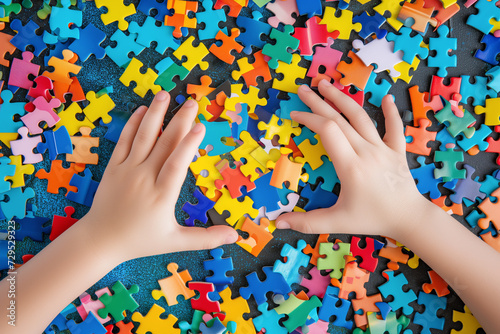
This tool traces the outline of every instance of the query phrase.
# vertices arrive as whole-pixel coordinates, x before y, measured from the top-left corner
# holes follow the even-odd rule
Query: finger
[[[207,249],[211,249],[216,248],[222,245],[235,243],[238,238],[238,233],[232,228],[228,226],[213,226],[208,228],[196,227],[181,227],[181,234],[179,240],[186,240],[178,250],[183,251]]]
[[[175,148],[160,170],[157,180],[157,184],[164,189],[177,189],[177,192],[169,191],[165,191],[175,194],[176,198],[178,196],[186,175],[187,170],[195,155],[198,148],[202,141],[205,134],[205,126],[201,123],[197,123],[185,137],[180,142]]]
[[[188,100],[170,122],[165,130],[156,143],[148,159],[148,163],[151,163],[156,169],[157,173],[160,171],[164,163],[180,142],[186,135],[191,130],[192,124],[197,113],[197,103],[193,100]]]
[[[164,91],[160,91],[153,100],[138,129],[130,152],[129,159],[131,159],[137,163],[142,163],[149,155],[156,142],[161,129],[166,112],[170,102],[170,95]]]
[[[326,209],[318,209],[307,212],[294,212],[283,214],[276,219],[276,227],[279,229],[292,229],[307,234],[313,234],[334,233],[334,226],[341,225],[336,222],[341,222],[343,218],[341,215],[339,210],[333,210],[330,208]],[[336,233],[340,231],[335,231]]]
[[[339,90],[327,81],[322,79],[318,86],[320,92],[324,97],[326,99],[332,102],[338,109],[341,112],[346,116],[352,126],[361,137],[374,144],[380,142],[380,137],[372,121],[364,109],[350,97]]]
[[[406,149],[406,142],[404,134],[404,128],[402,120],[397,107],[394,101],[394,97],[391,95],[386,95],[382,101],[382,108],[385,118],[385,122],[386,132],[384,136],[384,141],[389,147],[398,152],[404,153]]]
[[[362,138],[355,130],[343,117],[339,112],[332,108],[333,107],[329,104],[307,86],[303,85],[299,88],[298,94],[302,101],[312,110],[314,114],[320,115],[327,119],[335,121],[342,130],[353,146],[354,148],[358,147],[362,145],[364,141]]]
[[[117,165],[123,162],[127,158],[129,154],[135,137],[138,129],[147,110],[147,106],[140,106],[130,117],[122,131],[109,162],[109,165]]]
[[[321,141],[333,164],[340,178],[347,172],[350,167],[357,160],[357,155],[348,139],[347,139],[342,130],[336,122],[332,120],[316,114],[305,112],[292,111],[291,114],[293,120],[305,125],[307,127],[320,135]]]

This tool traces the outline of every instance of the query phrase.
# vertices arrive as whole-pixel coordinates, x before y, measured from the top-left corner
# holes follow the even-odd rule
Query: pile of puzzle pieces
[[[451,77],[449,86],[443,83],[449,69],[457,66],[457,41],[447,23],[462,7],[451,0],[390,1],[342,0],[329,2],[294,0],[221,0],[213,1],[143,0],[126,6],[122,0],[92,1],[61,0],[51,7],[50,0],[33,9],[37,18],[23,23],[17,16],[36,4],[25,1],[0,1],[0,65],[2,69],[0,119],[0,221],[16,220],[16,239],[42,242],[45,234],[52,241],[78,220],[74,215],[75,207],[90,207],[99,182],[93,178],[92,168],[101,163],[97,152],[101,138],[91,134],[96,127],[108,127],[104,139],[116,142],[130,113],[114,109],[113,86],[126,85],[142,99],[162,89],[169,91],[188,83],[176,102],[194,98],[199,104],[198,120],[208,131],[190,168],[196,179],[195,203],[184,204],[187,226],[208,224],[209,219],[221,220],[249,236],[239,238],[238,245],[256,257],[273,241],[274,221],[282,212],[307,211],[334,205],[340,191],[340,181],[318,135],[290,120],[291,110],[311,112],[299,99],[296,91],[303,82],[315,87],[325,78],[362,105],[366,102],[377,108],[393,85],[407,85],[412,107],[411,122],[406,128],[408,158],[417,160],[421,166],[411,170],[420,191],[448,213],[463,217],[485,242],[500,251],[500,208],[496,199],[500,193],[499,171],[476,177],[474,167],[463,163],[465,156],[500,152],[497,136],[500,132],[499,67],[500,10],[492,0],[470,0],[464,5],[479,10],[467,18],[467,25],[482,32],[485,49],[474,54],[490,69],[482,76]],[[176,326],[181,331],[197,332],[204,324],[206,333],[267,331],[272,332],[292,332],[301,326],[303,332],[324,333],[329,323],[350,329],[356,326],[372,333],[398,333],[408,326],[436,318],[430,328],[443,329],[444,319],[436,315],[439,308],[414,313],[408,304],[416,300],[419,305],[447,303],[442,291],[431,294],[432,287],[411,293],[401,290],[409,282],[398,270],[398,262],[419,268],[417,256],[390,241],[384,247],[372,238],[370,249],[359,249],[357,241],[329,243],[325,236],[315,247],[283,245],[282,256],[288,259],[264,270],[272,290],[263,290],[256,273],[248,277],[249,288],[240,290],[241,297],[233,298],[227,287],[233,282],[222,273],[215,281],[193,282],[181,275],[184,297],[191,298],[197,290],[206,303],[194,302],[193,309],[201,312],[189,327]],[[80,84],[86,60],[109,58],[121,72],[120,80],[85,92]],[[62,192],[68,202],[64,216],[39,217],[33,201],[36,192],[24,182],[31,175],[47,184],[47,192],[56,196]],[[380,286],[380,294],[368,297],[361,290],[376,266],[374,254],[391,260],[384,275],[389,285]],[[56,320],[70,329],[96,322],[119,321],[123,310],[83,318],[81,324],[65,322],[71,306]],[[413,74],[424,64],[438,71],[430,79],[430,92],[421,92],[418,86],[410,86]],[[146,325],[135,332],[148,332],[148,323],[166,311],[158,305],[151,309],[151,317],[134,314],[132,320]],[[212,66],[238,66],[217,86],[209,73]],[[102,25],[83,21],[85,6],[100,7]],[[246,302],[252,294],[259,307],[260,317],[245,321],[241,316],[249,307]],[[0,240],[0,269],[12,269],[22,264],[8,262],[6,240]],[[146,49],[163,59],[149,64],[141,54]],[[335,40],[349,40],[352,50],[337,50]],[[310,280],[301,281],[299,270],[309,265]],[[460,310],[457,319],[468,321],[473,318],[467,310]],[[430,284],[446,290],[434,272]],[[356,16],[351,9],[360,3],[368,7]],[[172,315],[162,320],[173,329],[177,319]],[[160,282],[161,290],[152,295],[157,297],[170,294]],[[345,318],[351,307],[355,310],[354,320]],[[50,161],[50,170],[40,169],[40,163]],[[300,293],[295,284],[301,284],[310,291]],[[278,294],[282,298],[267,299],[267,292]],[[111,35],[103,32],[108,26],[116,28]],[[212,254],[216,260],[223,261],[219,252]],[[439,131],[430,130],[431,125],[441,125]],[[101,46],[107,39],[116,45]],[[384,302],[390,294],[395,301]],[[214,304],[222,298],[219,310]],[[142,22],[132,19],[147,16]],[[428,333],[429,321],[423,326]]]

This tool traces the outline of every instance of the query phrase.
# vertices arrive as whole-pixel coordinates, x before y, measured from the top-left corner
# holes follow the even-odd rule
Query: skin
[[[300,212],[288,213],[277,218],[277,229],[292,229],[305,233],[337,233],[383,235],[393,238],[406,245],[446,280],[470,309],[487,333],[496,333],[500,327],[498,312],[500,305],[500,290],[497,285],[500,280],[500,254],[441,209],[427,200],[418,192],[406,161],[404,129],[401,118],[392,96],[384,97],[382,105],[386,126],[386,135],[381,139],[369,116],[357,103],[324,80],[319,85],[319,91],[330,104],[326,102],[306,86],[299,88],[299,98],[312,109],[313,113],[292,112],[290,117],[320,135],[323,144],[334,165],[341,183],[341,191],[337,203],[330,208],[316,210],[304,213]]]
[[[16,327],[9,326],[6,321],[0,321],[0,333],[28,333],[41,332],[59,312],[75,298],[121,262],[134,258],[172,252],[215,247],[236,241],[237,233],[230,227],[215,226],[207,229],[182,227],[175,222],[174,207],[189,164],[204,135],[202,124],[190,129],[197,110],[196,105],[185,104],[158,140],[156,135],[159,131],[169,102],[168,93],[160,92],[149,109],[142,107],[137,110],[126,125],[103,177],[92,207],[88,214],[40,252],[37,256],[19,269],[16,278]],[[318,88],[329,104],[305,86],[299,90],[299,96],[312,109],[313,113],[292,112],[292,118],[320,134],[323,144],[334,164],[342,184],[339,200],[333,208],[316,210],[306,213],[290,213],[280,216],[277,221],[278,228],[291,228],[304,233],[339,233],[384,235],[394,238],[408,246],[445,279],[462,298],[488,333],[494,333],[500,326],[500,320],[496,313],[500,305],[500,291],[496,286],[500,276],[500,255],[463,226],[419,194],[407,166],[402,121],[391,96],[384,97],[383,105],[387,131],[382,141],[366,112],[354,102],[327,82],[323,80]],[[0,296],[6,296],[9,288],[5,278],[0,284]],[[8,299],[1,297],[0,309],[6,311]],[[489,266],[486,280],[484,266]],[[155,232],[145,234],[144,229]]]

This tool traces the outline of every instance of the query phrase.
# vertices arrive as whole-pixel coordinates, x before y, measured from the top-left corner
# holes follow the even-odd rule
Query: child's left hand
[[[140,257],[180,251],[215,248],[223,244],[235,243],[238,236],[236,230],[226,226],[215,226],[207,228],[185,227],[178,224],[175,218],[175,205],[188,168],[205,133],[204,125],[198,123],[191,129],[198,107],[196,101],[187,101],[172,120],[159,139],[158,136],[171,98],[167,92],[161,91],[156,96],[149,108],[142,106],[135,111],[123,130],[100,184],[91,209],[85,218],[87,224],[96,241],[107,245],[110,251],[117,254],[119,261]]]

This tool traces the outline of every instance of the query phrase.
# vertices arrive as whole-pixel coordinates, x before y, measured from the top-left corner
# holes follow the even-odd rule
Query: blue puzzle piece
[[[340,181],[333,165],[332,161],[326,156],[321,157],[323,163],[320,167],[314,170],[311,167],[306,161],[304,168],[306,172],[309,176],[308,182],[313,185],[319,183],[319,187],[323,190],[328,192],[332,192],[336,184],[340,184]],[[323,182],[319,182],[321,178]]]
[[[103,137],[115,143],[117,143],[122,131],[124,127],[131,115],[130,113],[122,111],[114,110],[109,113],[113,120],[109,123],[104,123],[101,118],[100,125],[107,127],[107,132]]]
[[[495,190],[500,186],[500,182],[498,170],[497,170],[491,175],[486,175],[484,181],[480,181],[481,185],[480,191],[488,196],[491,196],[491,193]],[[489,199],[493,200],[495,199],[491,198]]]
[[[20,229],[16,230],[15,239],[21,241],[26,237],[28,237],[35,241],[43,242],[43,234],[50,234],[51,229],[51,225],[44,226],[44,224],[50,221],[50,218],[40,217],[34,215],[34,211],[36,211],[36,206],[29,204],[27,206],[27,213],[25,217],[21,219],[17,218],[14,218],[14,221],[20,225]]]
[[[291,139],[295,142],[295,143],[297,146],[307,139],[310,141],[311,145],[315,145],[319,142],[318,141],[315,137],[316,133],[312,132],[309,128],[305,127],[303,127],[301,132],[299,136],[296,136]]]
[[[222,323],[219,318],[215,317],[214,319],[210,320],[207,324],[203,323],[200,324],[200,329],[201,333],[205,334],[222,334],[226,332],[227,330],[225,326]],[[209,324],[211,326],[206,326]]]
[[[494,36],[489,34],[483,36],[480,43],[486,44],[485,50],[477,49],[475,57],[484,61],[492,65],[497,65],[500,63],[496,59],[498,54],[500,54],[500,38]]]
[[[0,197],[3,196],[3,201],[0,202],[0,207],[3,213],[7,220],[9,220],[15,217],[22,219],[26,216],[27,201],[35,196],[35,193],[33,189],[28,187],[23,190],[20,186],[19,188],[12,188],[10,191],[0,194]],[[7,196],[8,200],[5,201]]]
[[[190,216],[185,221],[186,226],[195,226],[195,219],[205,224],[207,223],[208,219],[207,212],[214,207],[215,203],[204,195],[198,188],[193,194],[197,199],[198,203],[194,205],[188,202],[183,205],[182,210],[186,212]]]
[[[24,108],[26,104],[25,102],[9,102],[12,100],[13,94],[10,90],[3,90],[0,95],[3,101],[3,102],[0,106],[0,133],[16,133],[19,128],[23,126],[23,122],[19,120],[20,121],[14,121],[14,116],[17,115],[22,116],[26,114],[26,112]]]
[[[258,306],[258,310],[262,314],[252,319],[255,327],[258,331],[265,329],[266,333],[281,334],[287,334],[288,330],[279,324],[280,320],[286,316],[283,314],[279,314],[273,309],[269,309],[268,303],[263,303]]]
[[[93,312],[89,312],[87,318],[82,322],[77,324],[74,320],[67,321],[67,327],[72,334],[86,334],[90,333],[95,334],[106,334],[107,330],[104,327],[96,317]]]
[[[432,294],[427,294],[421,291],[418,297],[418,304],[426,306],[423,313],[415,313],[413,323],[417,324],[423,327],[421,334],[432,334],[431,329],[443,330],[445,322],[445,317],[438,317],[437,314],[438,310],[445,310],[447,306],[447,300],[446,296],[440,297],[436,295]]]
[[[18,19],[13,19],[10,25],[12,30],[17,31],[17,34],[11,39],[10,43],[22,51],[26,51],[28,45],[34,46],[34,55],[38,56],[48,47],[43,41],[42,36],[36,34],[36,30],[40,29],[39,25],[31,20],[23,26],[22,22]]]
[[[152,16],[153,10],[157,11],[153,18],[159,21],[164,22],[165,16],[172,14],[170,9],[167,8],[167,0],[141,0],[138,5],[137,9],[148,16]]]
[[[115,48],[110,45],[105,48],[106,54],[119,66],[125,68],[131,60],[129,57],[129,53],[133,52],[135,56],[139,55],[145,48],[144,46],[136,42],[137,34],[132,34],[126,35],[120,30],[118,28],[110,38],[110,40],[116,42]]]
[[[353,18],[353,23],[361,23],[362,27],[358,34],[361,38],[365,39],[372,35],[376,33],[377,39],[383,39],[387,34],[387,30],[379,28],[386,22],[386,18],[377,12],[372,16],[365,12],[361,13],[363,14],[358,15]]]
[[[390,82],[385,79],[381,78],[379,83],[377,83],[377,73],[372,72],[368,80],[364,90],[365,94],[370,93],[370,99],[369,97],[368,102],[378,107],[381,107],[382,100],[385,95],[387,95],[392,85]]]
[[[267,124],[273,114],[280,108],[280,105],[281,99],[277,98],[280,92],[279,90],[273,88],[269,88],[267,91],[268,96],[267,100],[267,104],[264,106],[256,108],[258,109],[263,109],[268,112],[269,116],[264,118],[260,114],[258,115],[260,120],[266,122]]]
[[[336,296],[325,294],[318,314],[320,319],[326,322],[330,322],[331,316],[335,315],[336,319],[332,323],[336,326],[343,327],[351,330],[353,326],[352,320],[346,320],[349,311],[352,303],[348,300],[341,299]],[[341,302],[341,306],[335,306],[339,301]]]
[[[49,25],[51,30],[55,33],[61,38],[71,38],[80,39],[80,30],[79,28],[82,24],[82,11],[78,10],[70,9],[71,4],[71,0],[61,0],[61,7],[53,6],[51,12],[49,19]]]
[[[41,142],[37,145],[37,149],[39,153],[43,153],[48,150],[50,160],[55,160],[58,154],[73,154],[73,147],[70,136],[65,126],[61,126],[58,130],[54,131],[50,130],[44,131],[42,135],[45,141]]]
[[[448,74],[446,68],[451,67],[457,67],[457,55],[450,55],[449,52],[457,49],[457,39],[448,37],[450,30],[446,25],[441,25],[437,30],[439,37],[437,38],[429,38],[429,50],[436,50],[436,56],[429,56],[427,60],[428,67],[436,67],[439,69],[437,75],[441,77],[446,77]]]
[[[420,165],[420,167],[410,170],[411,173],[414,179],[417,180],[417,188],[421,194],[429,194],[431,199],[436,199],[440,197],[441,193],[437,185],[443,182],[442,178],[434,179],[434,173],[435,167],[434,163],[426,164],[424,156],[419,156],[417,159]]]
[[[418,34],[411,36],[412,29],[407,27],[403,27],[399,30],[400,34],[398,35],[391,32],[386,37],[388,41],[394,41],[394,52],[401,50],[404,52],[403,57],[403,61],[412,64],[414,59],[417,55],[422,59],[426,59],[429,53],[429,49],[421,46],[423,39],[422,35]]]
[[[475,7],[479,13],[470,15],[467,20],[466,23],[480,31],[484,34],[488,34],[492,30],[493,26],[490,21],[493,17],[496,21],[500,21],[500,9],[496,5],[496,1],[492,0],[480,0],[475,3]]]
[[[289,100],[281,100],[280,103],[280,113],[276,115],[282,119],[291,119],[290,114],[291,111],[310,112],[312,112],[310,108],[304,103],[302,101],[298,96],[297,94],[289,93],[288,92]]]
[[[95,193],[100,183],[92,179],[92,173],[87,167],[84,171],[84,175],[83,177],[77,174],[73,175],[72,179],[70,181],[70,185],[78,188],[78,192],[68,192],[66,196],[69,200],[86,206],[91,207]]]
[[[314,189],[314,192],[311,188],[311,184],[308,183],[301,193],[300,192],[301,197],[307,198],[308,201],[304,208],[306,211],[310,211],[321,208],[328,208],[334,205],[338,201],[338,196],[332,192],[326,191],[321,188],[321,184]]]
[[[49,66],[48,61],[53,57],[60,58],[58,59],[63,59],[64,57],[62,53],[63,50],[68,49],[72,42],[69,40],[63,42],[59,41],[50,48],[48,54],[44,56],[44,60],[45,66]]]
[[[375,304],[379,309],[383,320],[386,320],[387,316],[392,309],[387,302],[376,302]]]
[[[300,238],[297,242],[297,249],[286,243],[282,248],[280,255],[287,258],[287,260],[284,264],[281,260],[276,260],[274,264],[273,271],[277,272],[282,274],[286,281],[290,286],[295,283],[299,284],[301,281],[301,276],[299,273],[299,269],[302,267],[307,267],[309,262],[310,256],[303,253],[302,251],[306,246],[306,242]]]
[[[0,240],[0,270],[9,269],[10,269],[9,262],[8,254],[9,246],[9,241],[7,240]]]
[[[97,59],[102,59],[105,57],[106,53],[105,49],[99,45],[106,39],[106,34],[102,31],[97,28],[90,22],[85,28],[80,31],[80,38],[71,43],[69,47],[70,50],[77,54],[82,62],[87,60],[93,53]]]
[[[231,130],[227,121],[219,122],[208,122],[201,113],[198,117],[201,123],[205,125],[206,133],[202,142],[199,147],[201,149],[205,149],[209,145],[213,146],[213,149],[206,153],[210,156],[214,156],[224,154],[229,152],[235,148],[231,146],[227,146],[221,141],[225,137],[231,137]]]
[[[212,276],[206,276],[205,281],[208,282],[213,283],[215,288],[218,292],[222,291],[230,284],[234,283],[234,277],[230,276],[227,276],[227,272],[234,270],[233,262],[231,257],[221,258],[224,252],[222,248],[217,248],[210,251],[210,253],[213,258],[212,260],[204,260],[203,265],[205,270],[213,272]]]
[[[280,272],[273,271],[273,267],[268,266],[262,268],[266,276],[266,280],[262,281],[258,278],[257,272],[253,272],[246,276],[248,287],[242,287],[239,291],[242,297],[247,300],[253,295],[254,299],[259,306],[267,301],[267,295],[270,291],[275,294],[279,294],[284,296],[288,296],[288,294],[291,290],[290,286]]]
[[[477,210],[472,210],[465,218],[465,219],[471,228],[476,228],[474,227],[478,226],[478,220],[484,218],[486,218],[486,215],[482,213],[478,213],[480,212]]]
[[[213,10],[213,4],[214,4],[212,0],[204,0],[202,4],[205,11],[196,13],[196,19],[198,24],[204,23],[205,27],[197,30],[199,40],[215,39],[218,31],[222,31],[226,35],[228,35],[226,27],[219,28],[219,23],[225,23],[227,19],[224,9]]]
[[[175,28],[172,26],[163,25],[157,26],[156,23],[157,22],[153,17],[148,16],[141,27],[136,21],[131,22],[128,29],[131,34],[137,34],[136,43],[149,48],[152,42],[156,42],[155,50],[160,54],[164,54],[168,48],[177,49],[179,45],[178,41],[173,37],[173,32]]]
[[[486,76],[490,77],[489,78],[489,82],[487,84],[488,87],[492,89],[496,92],[498,93],[500,90],[500,66],[495,66],[486,72]]]
[[[9,176],[11,177],[15,175],[16,171],[16,166],[14,165],[10,165],[11,161],[11,159],[7,157],[3,156],[5,157],[0,157],[0,194],[9,191],[11,188],[11,183],[8,181],[4,179]]]
[[[470,76],[462,75],[461,78],[462,78],[460,90],[460,95],[462,96],[461,103],[467,104],[469,97],[473,97],[473,106],[481,105],[484,106],[486,101],[487,97],[491,98],[495,98],[497,95],[495,91],[487,87],[487,77],[474,76],[475,81],[474,85],[470,83]]]
[[[321,16],[323,15],[321,0],[297,0],[296,3],[297,3],[297,7],[299,11],[299,15],[306,15],[310,18],[316,15]]]
[[[69,314],[77,312],[77,311],[76,307],[72,304],[70,304],[60,312],[54,319],[45,330],[45,334],[54,334],[56,333],[53,328],[54,326],[57,327],[59,333],[60,332],[69,328],[67,326],[66,324],[68,320],[66,318]]]
[[[448,131],[444,128],[437,133],[436,137],[436,141],[440,142],[439,150],[444,151],[447,149],[446,145],[450,144],[453,144],[453,147],[457,145],[456,139],[450,135]]]
[[[403,291],[403,287],[409,283],[403,273],[396,276],[394,275],[394,271],[386,271],[382,274],[389,280],[378,287],[378,288],[385,299],[390,295],[394,297],[393,301],[389,302],[388,303],[394,311],[396,311],[402,308],[403,314],[408,315],[413,314],[413,307],[408,304],[418,299],[414,292],[411,288],[406,292]]]
[[[252,12],[253,19],[248,17],[242,16],[238,16],[236,20],[237,27],[243,28],[239,36],[236,37],[236,41],[241,42],[245,46],[243,50],[244,53],[249,54],[253,53],[252,46],[253,46],[259,49],[262,49],[266,42],[262,38],[262,37],[270,34],[272,27],[267,23],[260,21],[262,14],[256,11]]]
[[[465,151],[467,151],[473,147],[477,145],[480,151],[485,151],[489,147],[489,143],[484,140],[493,132],[486,124],[482,124],[480,128],[476,130],[471,138],[467,138],[466,136],[462,135],[462,139],[457,141],[458,145]]]
[[[279,195],[276,187],[270,186],[270,182],[272,174],[272,172],[269,172],[254,181],[256,188],[246,194],[249,197],[254,201],[253,207],[257,209],[262,207],[266,207],[266,211],[269,212],[274,211],[279,209],[280,196]]]

